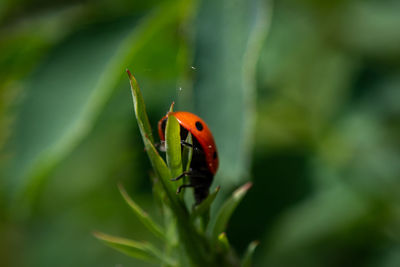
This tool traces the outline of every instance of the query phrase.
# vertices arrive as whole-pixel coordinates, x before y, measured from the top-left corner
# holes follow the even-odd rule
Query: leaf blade
[[[227,199],[218,212],[216,220],[212,230],[212,237],[214,242],[216,242],[218,238],[219,235],[223,232],[225,232],[228,222],[235,209],[250,188],[251,188],[252,184],[251,182],[248,182],[234,191],[230,198]]]
[[[247,248],[243,258],[241,266],[244,267],[251,267],[252,265],[252,261],[255,250],[259,244],[259,242],[257,241],[252,241]]]
[[[153,134],[152,136],[152,131],[149,120],[147,116],[144,100],[139,86],[136,79],[135,78],[128,69],[127,71],[130,82],[133,101],[134,105],[134,109],[137,120],[142,138],[146,137],[147,138],[153,143],[154,143]]]
[[[180,125],[177,119],[173,115],[169,115],[167,120],[165,133],[166,147],[166,157],[168,166],[170,169],[172,177],[176,177],[182,174],[182,162],[180,132]]]
[[[167,264],[168,266],[172,266],[176,265],[172,259],[168,258],[161,252],[149,243],[135,241],[98,232],[94,232],[93,235],[98,239],[103,242],[107,245],[131,257],[150,262],[160,264]]]
[[[120,183],[118,187],[121,194],[125,201],[129,206],[135,214],[147,229],[149,230],[156,236],[163,240],[167,239],[166,238],[164,232],[161,227],[152,220],[146,212],[141,209],[139,205],[134,202],[130,197],[124,188]]]
[[[222,250],[226,252],[227,252],[231,250],[231,247],[225,232],[222,232],[218,237],[218,247]]]
[[[191,217],[192,221],[196,220],[197,218],[201,218],[201,223],[202,231],[206,230],[210,220],[210,212],[211,206],[220,190],[220,189],[219,185],[215,190],[215,191],[208,195],[206,199],[202,201],[199,205],[195,206],[192,212]]]
[[[192,144],[193,146],[193,141],[192,134],[189,132],[185,142],[190,145],[187,145],[183,147],[182,158],[182,163],[184,167],[184,171],[189,171],[192,158],[193,154],[193,149]]]
[[[162,185],[168,196],[170,197],[169,195],[173,191],[170,180],[171,178],[171,174],[169,169],[166,164],[157,151],[154,146],[152,142],[145,136],[143,136],[144,146],[145,144],[145,149],[147,153],[152,166],[161,182]]]

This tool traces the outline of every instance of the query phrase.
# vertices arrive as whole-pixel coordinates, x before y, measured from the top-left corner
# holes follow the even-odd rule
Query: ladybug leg
[[[185,176],[189,176],[193,178],[197,177],[198,178],[203,178],[205,176],[202,172],[191,169],[192,170],[186,171],[185,170],[182,174],[175,178],[169,179],[172,181],[177,181],[181,179]]]
[[[172,181],[177,181],[183,178],[184,176],[191,175],[191,171],[186,171],[182,173],[182,174],[175,178],[169,179]]]
[[[190,147],[193,148],[194,152],[198,154],[204,154],[204,152],[200,149],[197,147],[193,146],[193,145],[182,140],[181,141],[181,145],[184,146]]]
[[[193,145],[185,141],[181,140],[181,145],[183,145],[189,147],[193,147]]]
[[[194,187],[196,186],[192,184],[186,184],[179,186],[176,192],[178,195],[182,190],[183,188],[187,188]]]

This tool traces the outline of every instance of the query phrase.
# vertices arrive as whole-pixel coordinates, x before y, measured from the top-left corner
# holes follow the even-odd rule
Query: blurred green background
[[[135,121],[126,68],[132,69],[141,86],[153,128],[175,100],[177,109],[195,112],[207,121],[214,134],[219,150],[221,166],[213,184],[222,186],[219,204],[235,187],[251,179],[254,185],[235,213],[228,228],[228,236],[240,255],[251,240],[261,241],[255,256],[254,266],[400,266],[400,1],[350,0],[328,1],[306,0],[239,0],[137,1],[133,0],[97,1],[1,0],[0,9],[0,266],[152,266],[127,257],[103,245],[91,235],[94,229],[139,240],[154,240],[130,211],[119,194],[116,184],[122,182],[136,201],[155,217],[162,220],[153,199],[149,176],[150,168]]]

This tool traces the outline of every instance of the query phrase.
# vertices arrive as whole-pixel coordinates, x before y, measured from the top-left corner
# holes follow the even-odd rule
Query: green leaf
[[[231,247],[229,243],[228,239],[225,232],[222,232],[218,237],[218,247],[222,250],[226,252],[230,251]]]
[[[188,171],[190,170],[190,166],[193,154],[193,149],[192,145],[193,145],[192,135],[189,131],[187,137],[185,140],[185,142],[190,145],[185,145],[183,146],[182,157],[182,162],[183,170],[187,172]],[[193,206],[194,200],[193,196],[192,196],[186,193],[190,193],[187,191],[182,192],[186,195],[182,194],[182,198],[188,207],[190,207],[191,203]],[[188,182],[188,178],[186,175],[182,180],[182,184],[187,184]]]
[[[165,231],[150,218],[148,214],[139,207],[129,196],[124,188],[120,183],[118,187],[121,194],[126,202],[131,208],[132,210],[142,223],[147,228],[158,237],[164,240],[166,238],[164,233]]]
[[[244,255],[241,266],[244,267],[251,267],[252,265],[252,261],[253,255],[255,251],[255,250],[259,244],[259,242],[257,241],[252,241],[249,245]]]
[[[182,165],[184,166],[184,170],[187,171],[189,171],[193,153],[193,149],[192,146],[185,146],[183,147],[182,156]],[[187,144],[192,145],[193,145],[193,143],[192,134],[189,132],[185,141]]]
[[[182,174],[182,163],[181,150],[180,129],[180,125],[176,118],[172,115],[169,115],[167,120],[165,133],[166,155],[167,163],[170,169],[173,178],[174,178]]]
[[[164,208],[165,202],[165,201],[167,198],[164,188],[161,182],[159,177],[153,172],[150,172],[150,176],[152,183],[152,192],[154,199],[156,205],[160,212],[162,212]]]
[[[151,164],[162,184],[168,198],[172,205],[176,207],[180,205],[177,203],[177,199],[174,193],[174,189],[172,184],[170,180],[171,178],[171,174],[170,170],[165,163],[155,148],[152,140],[148,137],[152,137],[150,124],[147,115],[143,98],[140,89],[136,80],[129,70],[127,71],[129,78],[131,84],[132,94],[134,105],[135,113],[140,130],[147,154],[148,154]]]
[[[147,138],[153,143],[154,143],[154,139],[152,134],[152,130],[147,115],[144,101],[138,84],[135,78],[128,69],[127,71],[130,82],[132,95],[133,99],[134,107],[134,109],[138,124],[142,137],[143,138]]]
[[[139,126],[141,129],[142,137],[145,147],[147,153],[154,170],[156,173],[165,191],[168,200],[171,207],[178,218],[178,220],[185,220],[188,215],[188,212],[186,208],[176,195],[175,189],[173,183],[169,180],[172,178],[170,170],[155,148],[153,143],[148,137],[148,131],[150,127],[148,123],[147,115],[144,106],[143,99],[141,96],[141,92],[136,80],[128,70],[128,74],[131,82],[133,95],[133,99],[135,107],[135,112]],[[169,153],[167,150],[167,154]]]
[[[102,241],[107,245],[129,256],[146,261],[159,264],[165,264],[169,266],[174,266],[177,264],[173,260],[168,258],[161,252],[152,245],[146,242],[139,242],[123,238],[113,236],[98,232],[93,232],[94,236],[98,239]]]
[[[196,77],[200,77],[194,87],[194,98],[197,113],[204,118],[212,131],[218,146],[218,151],[220,162],[224,162],[219,171],[219,182],[225,190],[248,177],[255,121],[256,77],[256,67],[262,45],[267,34],[271,16],[270,11],[269,0],[223,0],[219,1],[209,0],[199,1],[199,10],[196,23],[196,57],[194,62]]]
[[[206,246],[205,241],[195,230],[189,219],[189,214],[184,204],[180,201],[173,190],[171,181],[170,180],[171,176],[170,171],[151,142],[144,136],[144,141],[146,149],[153,167],[159,177],[164,189],[172,211],[176,217],[180,239],[185,246],[187,252],[193,262],[202,263],[206,263],[210,261],[210,256]]]
[[[215,242],[218,238],[218,237],[221,233],[226,231],[226,227],[232,214],[237,206],[243,198],[252,185],[252,183],[248,182],[233,192],[232,196],[228,199],[227,199],[218,212],[215,224],[214,225],[212,232],[212,237],[214,241]]]
[[[209,211],[211,205],[215,199],[217,195],[220,190],[220,187],[218,186],[213,193],[209,194],[206,199],[202,201],[199,205],[195,206],[192,213],[192,217],[194,218],[200,216],[201,216]]]
[[[200,218],[201,222],[201,230],[203,233],[206,229],[209,223],[210,219],[210,211],[211,205],[214,201],[217,195],[220,190],[220,187],[218,186],[213,193],[209,194],[206,199],[202,201],[199,205],[195,206],[194,207],[191,216],[191,218],[193,222],[198,218]]]
[[[168,200],[171,207],[179,220],[186,220],[187,216],[188,216],[188,212],[186,208],[183,203],[179,200],[177,196],[173,185],[171,181],[171,174],[169,169],[157,151],[154,146],[147,137],[144,137],[144,141],[145,147],[151,163],[165,191]]]
[[[171,174],[169,169],[159,154],[151,141],[145,136],[143,136],[143,139],[145,146],[146,151],[150,160],[151,164],[159,179],[169,199],[173,191],[172,185],[170,180],[171,178]]]

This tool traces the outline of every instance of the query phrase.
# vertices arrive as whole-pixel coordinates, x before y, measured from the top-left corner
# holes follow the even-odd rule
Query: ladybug
[[[175,181],[180,179],[185,176],[188,176],[190,183],[182,185],[178,188],[177,193],[179,193],[183,188],[192,187],[194,190],[195,204],[198,205],[208,196],[210,187],[212,183],[213,178],[217,171],[219,163],[217,149],[212,133],[205,122],[199,117],[193,113],[181,111],[170,112],[159,121],[158,126],[158,130],[161,141],[165,141],[165,131],[168,115],[172,115],[176,118],[180,125],[180,137],[182,146],[192,146],[193,150],[192,158],[189,171],[183,173],[172,180]],[[189,132],[192,134],[193,146],[185,142],[185,141]]]

